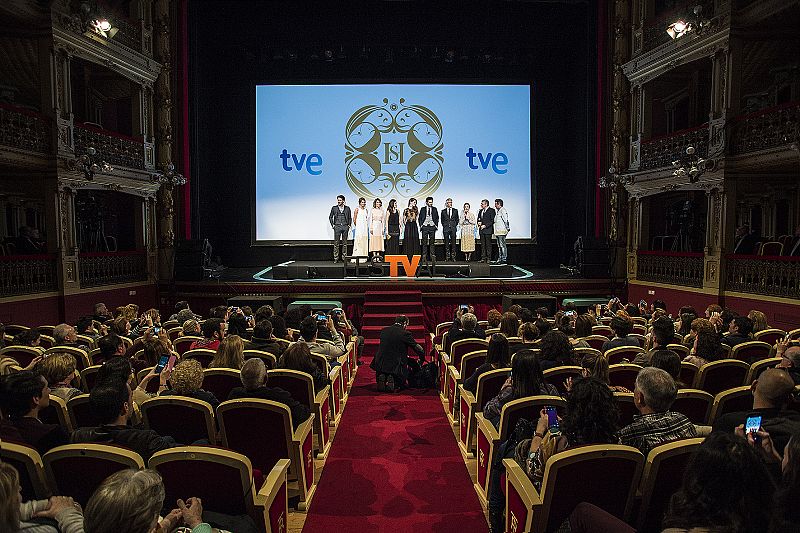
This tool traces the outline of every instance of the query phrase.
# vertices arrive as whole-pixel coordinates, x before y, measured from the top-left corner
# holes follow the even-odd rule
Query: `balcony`
[[[74,125],[74,134],[75,152],[77,156],[84,154],[89,146],[94,147],[101,158],[114,166],[119,166],[141,170],[145,170],[145,142],[141,139],[106,130],[90,124],[84,123]]]
[[[79,258],[79,272],[81,287],[92,287],[139,281],[144,281],[148,280],[147,257],[145,251],[128,251],[121,252],[80,253]]]
[[[699,288],[703,286],[704,259],[704,253],[680,252],[637,251],[637,272],[636,276],[638,280]]]
[[[58,290],[57,259],[55,255],[41,254],[43,255],[24,255],[0,256],[0,297],[6,297],[56,291]]]
[[[698,156],[707,157],[709,140],[709,127],[707,123],[702,125],[649,139],[641,142],[639,170],[646,170],[672,166],[673,161],[685,155],[686,148],[690,146],[694,147]]]
[[[795,299],[800,299],[800,257],[733,255],[728,255],[726,266],[726,290],[731,291]]]
[[[784,104],[744,115],[735,118],[732,136],[732,153],[736,155],[780,147],[800,141],[800,102],[791,102]]]
[[[11,147],[17,149],[43,154],[49,154],[51,149],[51,143],[50,122],[46,117],[38,113],[5,104],[0,104],[0,145]]]
[[[692,13],[692,9],[698,5],[702,6],[702,10],[703,18],[711,18],[714,13],[714,0],[687,0],[669,11],[645,21],[642,30],[642,52],[646,52],[666,43],[672,41],[666,30],[668,26],[677,20],[681,19],[686,20]]]

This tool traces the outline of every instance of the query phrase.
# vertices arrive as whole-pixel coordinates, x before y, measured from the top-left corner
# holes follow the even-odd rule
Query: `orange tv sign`
[[[416,275],[421,258],[421,255],[413,255],[410,260],[407,255],[386,255],[384,259],[389,265],[390,269],[389,271],[390,277],[398,277],[398,267],[402,264],[406,276],[414,277]]]

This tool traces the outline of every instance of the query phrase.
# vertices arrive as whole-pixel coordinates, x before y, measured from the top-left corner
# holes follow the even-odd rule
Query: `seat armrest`
[[[331,387],[332,386],[328,385],[316,394],[314,399],[315,403],[319,405],[320,404],[330,395],[330,391]]]
[[[308,433],[312,431],[313,423],[316,415],[312,412],[307,420],[300,424],[294,431],[292,436],[295,442],[303,442],[308,434]]]
[[[458,382],[461,380],[461,376],[459,370],[458,370],[453,366],[448,366],[448,370],[450,374],[452,379],[456,382]]]
[[[450,356],[445,352],[441,351],[439,352],[441,360],[448,365],[450,364],[451,360]]]
[[[515,489],[522,498],[528,508],[534,509],[534,516],[536,513],[536,508],[542,506],[542,501],[540,496],[530,479],[520,465],[513,459],[508,458],[503,460],[506,472],[506,487],[513,485]]]
[[[469,391],[465,389],[463,385],[459,385],[459,394],[461,398],[467,402],[470,406],[474,406],[477,400],[473,394]]]
[[[276,464],[264,479],[262,487],[258,489],[256,503],[267,506],[275,497],[282,483],[286,481],[286,476],[290,463],[290,459],[279,459]]]
[[[341,372],[341,366],[334,366],[330,372],[329,375],[331,382],[335,381],[335,380]]]
[[[490,440],[495,442],[499,441],[500,437],[499,432],[490,421],[485,418],[482,412],[480,412],[475,415],[476,417],[478,430],[486,434]]]

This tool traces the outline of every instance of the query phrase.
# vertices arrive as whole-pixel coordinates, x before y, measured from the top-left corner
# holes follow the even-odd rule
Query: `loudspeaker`
[[[226,302],[228,307],[239,307],[250,306],[254,312],[263,305],[271,305],[277,314],[283,310],[283,298],[279,296],[262,296],[254,295],[252,296],[240,296],[228,298]]]
[[[205,278],[204,267],[208,265],[209,259],[207,252],[207,240],[196,240],[180,240],[175,242],[174,265],[174,279],[181,281],[200,281]]]
[[[503,312],[507,311],[511,306],[516,304],[535,312],[538,307],[547,307],[551,316],[557,311],[557,300],[554,296],[543,294],[532,294],[530,295],[502,295]]]
[[[606,241],[590,236],[579,236],[574,246],[576,265],[580,272],[582,277],[587,278],[600,278],[609,277],[610,273],[610,253],[609,246]]]
[[[202,265],[198,266],[188,265],[179,265],[175,264],[174,271],[174,279],[177,281],[202,281],[204,278],[204,269]],[[176,262],[177,264],[177,256],[176,258]]]
[[[288,275],[288,279],[309,279],[309,268],[307,265],[289,264],[287,269]]]
[[[469,278],[485,278],[490,277],[490,265],[486,263],[479,262],[477,263],[469,263]]]

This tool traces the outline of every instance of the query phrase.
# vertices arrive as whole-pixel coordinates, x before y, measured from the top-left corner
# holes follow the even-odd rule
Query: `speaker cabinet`
[[[486,263],[479,262],[477,263],[469,263],[469,278],[486,278],[490,277],[490,265]]]

